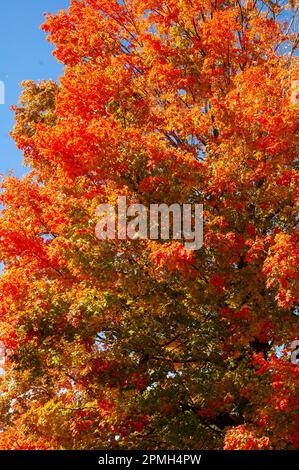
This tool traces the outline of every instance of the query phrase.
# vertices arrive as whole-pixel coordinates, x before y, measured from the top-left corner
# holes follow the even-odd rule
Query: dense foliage
[[[12,135],[31,172],[21,180],[9,175],[2,182],[0,230],[0,257],[5,267],[0,279],[0,338],[6,349],[4,372],[0,378],[0,448],[5,449],[288,449],[299,448],[299,367],[290,361],[289,344],[299,337],[297,301],[299,248],[298,217],[298,103],[292,85],[299,75],[296,51],[298,40],[289,16],[296,4],[284,5],[272,1],[222,0],[72,0],[69,10],[47,16],[43,29],[56,47],[55,56],[66,65],[59,85],[51,81],[25,82],[19,105],[15,107],[16,124]],[[190,252],[178,241],[117,240],[100,242],[95,235],[97,205],[106,202],[114,203],[121,194],[148,207],[150,203],[204,203],[204,248]]]

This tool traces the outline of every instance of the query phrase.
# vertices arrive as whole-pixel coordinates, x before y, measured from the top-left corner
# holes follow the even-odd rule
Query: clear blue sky
[[[46,39],[44,32],[40,30],[40,24],[44,22],[44,13],[49,12],[53,13],[69,6],[69,0],[9,0],[1,2],[0,50],[0,79],[5,85],[5,105],[0,105],[0,174],[4,175],[12,168],[17,176],[21,176],[26,171],[22,165],[22,155],[16,148],[9,136],[13,126],[13,114],[10,110],[10,106],[17,103],[20,92],[20,81],[31,79],[35,81],[52,78],[56,80],[62,73],[62,67],[52,55],[52,46]]]

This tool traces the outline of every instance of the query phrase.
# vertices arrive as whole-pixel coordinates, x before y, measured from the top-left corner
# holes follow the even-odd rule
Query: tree
[[[25,82],[19,105],[15,107],[16,124],[12,135],[31,170],[22,180],[9,176],[3,179],[0,257],[5,266],[0,280],[1,338],[6,350],[5,373],[1,376],[0,417],[0,448],[5,449],[182,449],[291,449],[299,447],[299,367],[289,360],[289,344],[298,338],[298,157],[298,105],[292,85],[299,77],[295,16],[286,23],[285,7],[296,12],[296,6],[273,1],[213,0],[72,0],[69,10],[47,16],[43,29],[56,47],[55,56],[66,65],[59,85],[53,82]],[[179,241],[117,240],[99,241],[95,235],[97,205],[107,202],[114,203],[119,195],[147,206],[151,203],[204,203],[204,248],[189,252]]]

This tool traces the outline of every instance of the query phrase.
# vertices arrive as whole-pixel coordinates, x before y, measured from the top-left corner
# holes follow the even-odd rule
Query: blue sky
[[[26,171],[22,165],[22,155],[16,148],[14,143],[8,135],[13,126],[13,114],[10,110],[10,106],[17,103],[20,92],[20,82],[31,79],[35,81],[52,78],[56,80],[62,73],[62,67],[52,55],[52,46],[46,39],[44,32],[40,30],[40,25],[44,20],[43,13],[48,12],[56,12],[63,8],[67,8],[70,0],[10,0],[1,3],[0,50],[0,79],[5,85],[5,104],[0,106],[0,174],[5,175],[12,168],[17,176],[21,176]]]

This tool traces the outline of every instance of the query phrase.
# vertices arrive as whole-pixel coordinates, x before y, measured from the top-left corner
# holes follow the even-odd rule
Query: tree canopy
[[[47,17],[43,28],[56,48],[55,55],[66,67],[58,85],[54,81],[24,82],[19,104],[14,107],[16,123],[12,135],[31,172],[20,180],[11,175],[2,180],[0,230],[0,260],[5,264],[0,280],[0,339],[5,346],[6,358],[0,381],[0,449],[299,449],[299,367],[290,360],[289,343],[299,338],[298,312],[299,248],[298,217],[298,100],[293,84],[299,79],[296,24],[297,2],[230,0],[71,0],[69,9]],[[204,246],[198,251],[189,251],[178,240],[98,240],[95,235],[97,205],[115,202],[120,194],[147,207],[152,203],[199,203],[204,205]]]

